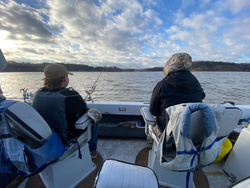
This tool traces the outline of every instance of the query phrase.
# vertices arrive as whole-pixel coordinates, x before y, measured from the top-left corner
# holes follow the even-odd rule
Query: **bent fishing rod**
[[[101,75],[104,71],[106,68],[104,68],[94,83],[89,91],[87,90],[84,92],[88,94],[87,95],[85,98],[87,100],[91,100],[93,103],[93,100],[92,100],[90,95],[95,91],[97,85],[96,84],[99,79]]]
[[[7,65],[7,63],[3,53],[2,52],[0,48],[0,71],[2,71]]]

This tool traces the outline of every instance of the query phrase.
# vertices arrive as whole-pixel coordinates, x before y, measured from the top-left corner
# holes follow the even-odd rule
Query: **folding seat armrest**
[[[76,129],[80,129],[84,131],[83,132],[77,139],[77,140],[80,145],[87,142],[91,139],[91,124],[92,120],[88,115],[86,112],[85,114],[78,119],[75,123],[75,127]],[[76,147],[75,144],[71,144],[73,145],[69,146],[68,150],[71,150]]]
[[[76,150],[78,149],[79,151],[79,146],[81,147],[88,142],[91,138],[91,124],[92,120],[91,119],[86,112],[85,114],[78,119],[75,123],[75,128],[83,130],[82,134],[77,138],[75,138],[69,141],[70,143],[70,144],[64,154],[59,160],[63,160],[71,154]],[[78,142],[75,142],[76,141]]]
[[[141,108],[140,110],[142,115],[145,122],[145,131],[146,135],[149,135],[148,130],[148,126],[150,125],[154,126],[156,124],[155,120],[153,116],[149,110],[149,108],[147,107],[141,107]]]
[[[141,110],[142,115],[144,120],[147,125],[155,125],[156,124],[155,120],[153,116],[149,110],[148,107],[141,107],[140,112]]]
[[[86,112],[85,114],[78,119],[75,123],[75,127],[76,129],[80,129],[84,130],[87,126],[91,124],[91,119]]]

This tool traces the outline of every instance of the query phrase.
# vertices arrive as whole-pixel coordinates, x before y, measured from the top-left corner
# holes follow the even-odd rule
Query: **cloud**
[[[51,25],[57,25],[63,28],[60,34],[64,43],[64,47],[66,47],[68,43],[73,44],[80,44],[81,53],[86,53],[85,58],[80,60],[85,62],[98,58],[98,62],[102,60],[107,61],[108,59],[120,62],[124,62],[125,65],[129,63],[120,59],[127,59],[122,56],[133,55],[140,55],[140,51],[142,50],[142,46],[145,40],[137,35],[144,35],[153,31],[151,30],[150,23],[156,23],[156,25],[162,24],[162,20],[158,18],[156,13],[152,10],[148,9],[144,11],[142,5],[136,1],[108,1],[102,4],[98,5],[91,1],[82,2],[76,6],[77,1],[73,1],[71,5],[69,5],[65,2],[59,1],[49,1]],[[78,62],[82,56],[76,54],[75,58]],[[119,56],[114,59],[113,56]]]
[[[182,8],[186,8],[191,5],[195,4],[194,0],[182,0],[182,4],[181,2],[182,6]]]
[[[102,3],[96,4],[92,1],[69,1],[56,0],[52,1],[47,1],[48,5],[44,8],[36,9],[23,4],[20,5],[10,0],[8,4],[1,4],[1,15],[0,30],[9,31],[6,40],[14,40],[19,42],[24,48],[18,49],[25,54],[33,52],[35,56],[42,52],[43,57],[40,57],[40,61],[55,59],[52,61],[67,62],[82,62],[90,65],[110,61],[126,63],[126,55],[139,55],[142,45],[145,40],[139,35],[144,35],[146,31],[152,32],[150,26],[150,22],[160,25],[162,22],[154,11],[149,9],[145,10],[139,2],[135,1],[116,1],[118,2],[109,1]],[[38,58],[31,58],[37,62]],[[44,20],[45,13],[48,18]],[[22,58],[17,58],[16,62]],[[74,53],[74,56],[70,54],[68,53]],[[18,56],[12,56],[13,59]],[[53,53],[57,53],[56,57]],[[51,52],[50,48],[54,49]]]
[[[35,40],[38,42],[45,43],[49,43],[52,38],[52,33],[46,28],[46,24],[43,21],[41,16],[33,9],[24,5],[20,5],[14,2],[15,1],[9,1],[11,2],[7,5],[0,5],[0,30],[8,31],[9,32],[7,38],[7,39],[16,40],[22,40],[26,41]]]
[[[223,2],[223,3],[225,7],[226,8],[230,9],[232,13],[236,14],[237,13],[243,9],[246,9],[250,7],[250,1],[248,0],[230,0]]]
[[[238,17],[229,19],[223,16],[221,12],[217,12],[212,10],[209,10],[205,12],[199,13],[194,12],[187,16],[180,10],[175,14],[174,26],[173,24],[169,29],[165,30],[168,36],[168,39],[173,43],[177,43],[182,45],[176,46],[171,46],[176,50],[184,50],[188,49],[189,52],[195,54],[195,59],[200,60],[214,60],[229,61],[233,59],[240,62],[241,58],[237,58],[239,55],[239,53],[243,53],[249,51],[249,36],[250,26],[249,22],[250,20],[248,17],[243,19]]]
[[[209,0],[198,0],[201,1],[200,7],[203,8],[211,1]]]
[[[176,6],[177,2],[146,0],[101,0],[97,1],[87,0],[82,1],[76,0],[55,0],[39,1],[33,5],[19,4],[12,0],[5,2],[0,1],[0,46],[7,59],[21,62],[25,61],[33,63],[42,62],[56,62],[86,64],[92,66],[117,66],[123,68],[130,68],[162,66],[174,52],[188,52],[193,56],[193,60],[209,60],[232,61],[241,62],[249,52],[249,44],[250,20],[246,12],[249,2],[241,0],[239,6],[235,0],[222,0],[215,2],[207,0],[199,0],[195,4],[193,0],[183,1],[181,6]],[[232,14],[228,15],[230,10]]]

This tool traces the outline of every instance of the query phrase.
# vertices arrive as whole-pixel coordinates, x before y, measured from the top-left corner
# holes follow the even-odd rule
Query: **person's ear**
[[[63,82],[64,81],[68,80],[67,79],[66,77],[68,76],[66,75],[65,74]]]

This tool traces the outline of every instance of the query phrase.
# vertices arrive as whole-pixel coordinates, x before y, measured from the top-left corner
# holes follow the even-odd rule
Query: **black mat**
[[[205,174],[202,170],[195,172],[193,176],[193,180],[196,188],[209,188],[209,184],[207,178]],[[147,147],[143,149],[142,149],[138,154],[135,161],[135,164],[144,165],[142,166],[147,166],[148,164],[148,160],[149,148]],[[166,186],[160,186],[160,188],[166,188]]]

